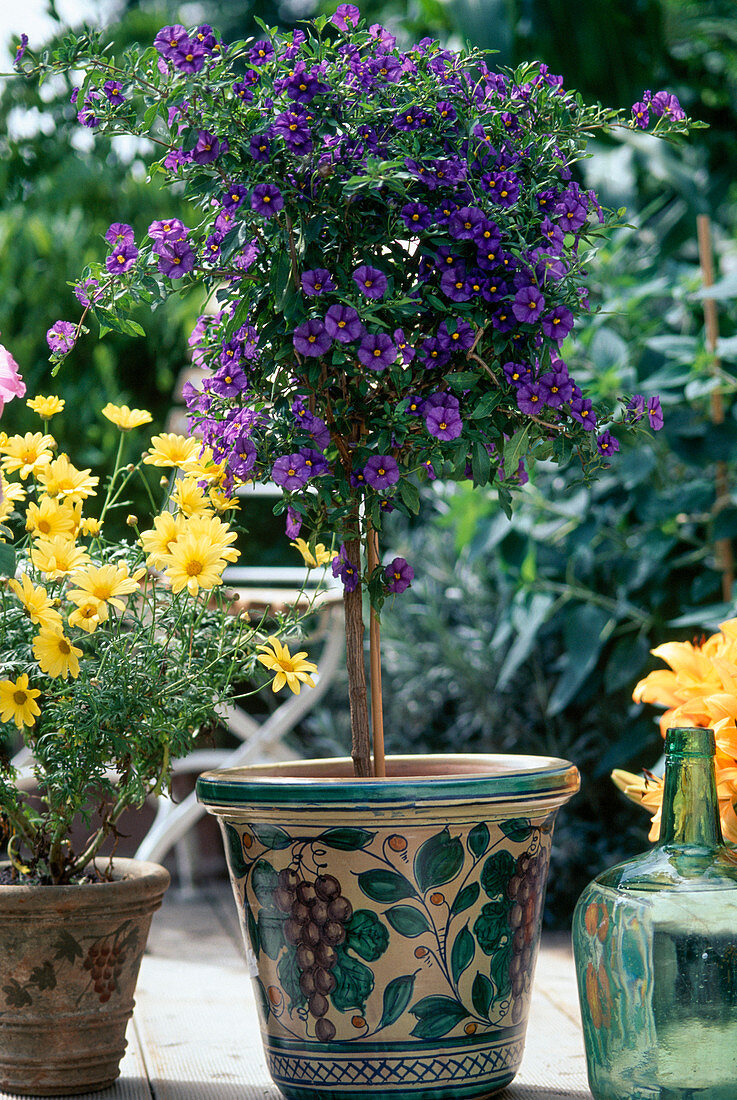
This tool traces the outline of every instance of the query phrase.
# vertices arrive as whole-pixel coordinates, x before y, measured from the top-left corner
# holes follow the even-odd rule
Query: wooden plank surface
[[[170,889],[154,922],[138,985],[135,1014],[128,1031],[128,1047],[118,1083],[112,1088],[76,1100],[280,1100],[281,1095],[270,1081],[262,1051],[254,998],[248,975],[233,899],[226,883],[185,895]],[[538,962],[524,1060],[515,1082],[498,1095],[499,1100],[592,1100],[587,1085],[573,964],[567,936],[545,938]],[[0,1100],[11,1099],[0,1091]]]

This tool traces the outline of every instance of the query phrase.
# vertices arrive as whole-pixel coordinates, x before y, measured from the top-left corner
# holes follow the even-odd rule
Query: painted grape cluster
[[[112,941],[107,939],[91,944],[88,950],[82,967],[89,971],[94,984],[94,989],[98,996],[101,1003],[106,1003],[116,989],[118,980],[121,975],[127,956],[124,942]]]
[[[529,992],[532,979],[533,954],[536,946],[536,933],[540,919],[549,862],[549,848],[541,847],[534,855],[526,852],[518,857],[515,872],[507,883],[507,895],[513,903],[508,913],[508,921],[512,934],[513,957],[510,966],[511,992],[515,999],[511,1019],[516,1023],[521,1017],[523,1009],[522,994]]]

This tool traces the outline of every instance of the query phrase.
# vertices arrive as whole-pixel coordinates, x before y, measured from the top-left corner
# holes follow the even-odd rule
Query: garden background
[[[386,25],[404,42],[430,35],[453,47],[466,42],[496,51],[504,65],[538,57],[570,86],[611,106],[628,106],[646,89],[674,91],[690,116],[710,123],[681,146],[670,146],[635,131],[591,148],[595,154],[581,165],[582,180],[611,208],[626,207],[631,229],[620,229],[591,266],[592,303],[599,311],[561,350],[592,398],[624,393],[661,394],[666,426],[650,441],[624,447],[595,486],[585,487],[573,466],[563,471],[538,464],[510,522],[498,507],[493,490],[435,483],[423,489],[424,507],[414,523],[396,520],[385,550],[409,558],[417,580],[382,613],[387,751],[520,751],[573,759],[583,773],[582,793],[563,811],[557,828],[547,910],[548,923],[566,924],[579,891],[596,872],[646,846],[648,816],[624,800],[608,779],[611,768],[653,766],[662,751],[653,709],[631,703],[633,685],[657,664],[648,651],[662,641],[700,636],[731,615],[732,540],[737,534],[737,430],[733,400],[737,377],[737,17],[732,0],[393,0],[361,4],[363,14]],[[177,295],[153,314],[141,312],[145,339],[116,334],[83,339],[52,382],[44,333],[58,318],[77,319],[79,308],[70,285],[86,263],[101,257],[104,233],[112,221],[128,222],[141,232],[153,219],[188,214],[172,206],[172,193],[145,184],[147,148],[58,123],[75,118],[68,85],[9,80],[0,89],[0,330],[32,394],[57,392],[68,405],[54,425],[61,446],[74,446],[77,463],[98,466],[114,449],[115,428],[98,416],[108,399],[151,410],[156,431],[165,423],[202,297]],[[336,5],[304,0],[208,0],[177,4],[140,0],[48,1],[46,11],[51,35],[81,11],[92,14],[119,51],[134,40],[149,44],[164,23],[211,23],[226,41],[259,32],[253,17],[284,28]],[[340,684],[297,734],[301,752],[343,754],[349,742],[346,692]],[[711,219],[717,282],[706,294],[717,302],[720,335],[715,351],[706,339],[696,229],[699,213]],[[38,429],[32,412],[16,401],[4,411],[2,426],[7,433]],[[243,564],[257,564],[264,555],[245,544]],[[18,39],[5,45],[8,71]],[[285,538],[273,552],[291,554]]]

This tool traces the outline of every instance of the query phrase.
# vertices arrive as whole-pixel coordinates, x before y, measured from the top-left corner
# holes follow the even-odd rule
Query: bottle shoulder
[[[650,893],[658,891],[685,892],[716,890],[737,890],[737,852],[726,846],[715,848],[679,845],[659,845],[615,866],[597,876],[591,886],[597,885],[610,890],[638,893]]]

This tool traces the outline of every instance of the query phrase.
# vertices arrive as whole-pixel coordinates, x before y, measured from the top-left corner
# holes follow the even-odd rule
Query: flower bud
[[[129,514],[126,519],[126,524],[131,527],[137,527],[138,523],[138,517],[133,514]]]

